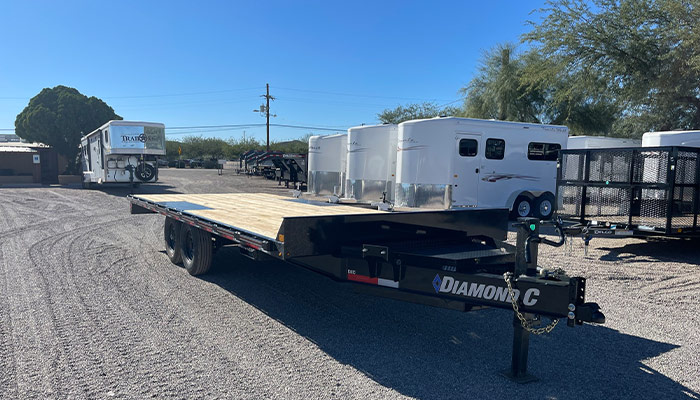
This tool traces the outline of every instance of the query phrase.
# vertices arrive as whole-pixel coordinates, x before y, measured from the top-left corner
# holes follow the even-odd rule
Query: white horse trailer
[[[598,136],[570,136],[568,139],[566,149],[581,149],[604,148],[640,147],[641,143],[641,139],[621,138]]]
[[[693,131],[671,131],[649,132],[643,134],[642,141],[642,147],[680,146],[691,147],[700,147],[700,130]]]
[[[556,168],[558,151],[566,146],[569,128],[561,126],[449,117],[409,121],[399,124],[396,183],[396,206],[427,208],[509,208],[514,217],[533,215],[544,219],[551,216],[556,186]]]
[[[338,134],[327,136],[313,136],[309,138],[308,167],[308,192],[315,195],[325,196],[334,195],[340,197],[344,194],[344,188],[346,165],[347,141],[347,134]]]
[[[378,202],[383,200],[394,201],[394,188],[395,182],[398,133],[398,126],[394,124],[383,124],[385,125],[363,126],[355,127],[348,129],[347,173],[345,197],[364,203]]]
[[[165,140],[165,126],[159,123],[114,120],[106,123],[99,128],[81,138],[81,157],[83,173],[83,186],[88,187],[94,183],[100,184],[109,183],[123,183],[138,184],[144,182],[155,182],[158,178],[158,168],[157,157],[166,155]]]

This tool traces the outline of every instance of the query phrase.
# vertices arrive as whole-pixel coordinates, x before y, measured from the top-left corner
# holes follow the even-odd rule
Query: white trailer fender
[[[542,195],[546,193],[551,193],[547,191],[536,190],[522,189],[513,192],[510,194],[505,205],[512,211],[516,199],[521,195],[526,197],[532,202],[537,198]]]

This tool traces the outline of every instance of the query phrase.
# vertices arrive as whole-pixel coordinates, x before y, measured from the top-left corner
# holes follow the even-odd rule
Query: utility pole
[[[277,115],[270,115],[270,100],[275,100],[275,97],[270,95],[269,90],[269,84],[266,84],[266,94],[260,96],[266,98],[266,103],[260,106],[260,110],[252,110],[255,112],[265,113],[266,118],[267,140],[266,147],[267,151],[270,151],[270,140],[269,136],[270,124],[270,116],[275,117]]]
[[[269,88],[269,84],[266,84],[266,96],[265,94],[266,102],[266,123],[267,139],[267,143],[266,145],[268,153],[270,150],[269,141],[270,143],[269,133],[270,125],[270,110],[269,106],[270,100]]]

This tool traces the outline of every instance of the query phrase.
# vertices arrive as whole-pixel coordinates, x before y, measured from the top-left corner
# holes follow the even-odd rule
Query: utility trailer
[[[360,291],[400,300],[463,311],[494,307],[514,310],[514,335],[511,368],[503,373],[514,381],[525,382],[535,379],[527,371],[527,357],[530,333],[550,332],[560,318],[565,318],[570,327],[586,322],[603,323],[604,317],[596,303],[585,302],[585,278],[567,276],[561,269],[537,267],[538,243],[559,244],[539,237],[539,220],[525,217],[519,221],[516,247],[503,242],[507,235],[508,209],[476,210],[420,210],[387,212],[360,206],[327,203],[275,195],[249,194],[150,195],[129,195],[132,213],[159,213],[165,216],[164,235],[167,255],[174,264],[182,263],[190,274],[199,275],[208,272],[214,251],[222,246],[237,246],[242,254],[252,259],[274,258],[323,274],[337,281],[354,283]],[[544,327],[540,315],[553,320]]]
[[[700,237],[698,215],[700,184],[700,147],[663,146],[659,147],[648,147],[566,150],[560,152],[557,175],[557,214],[566,221],[565,232],[571,235],[582,235],[587,245],[592,237],[647,237],[654,236],[677,237]]]
[[[287,188],[291,182],[295,188],[301,189],[307,182],[307,159],[306,154],[292,154],[284,153],[281,158],[272,158],[271,160],[275,168],[275,176],[280,186],[283,181]]]

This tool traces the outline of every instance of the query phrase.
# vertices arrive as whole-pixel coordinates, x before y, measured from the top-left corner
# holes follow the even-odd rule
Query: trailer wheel
[[[515,200],[511,214],[514,219],[521,217],[526,217],[530,216],[532,212],[532,208],[530,199],[524,196],[520,196]]]
[[[208,271],[211,265],[213,250],[211,234],[198,228],[183,224],[180,233],[180,252],[183,264],[186,270],[193,276],[204,274]]]
[[[153,179],[156,173],[155,168],[151,165],[147,163],[140,163],[136,168],[136,178],[140,180],[145,182],[149,181]]]
[[[554,196],[548,193],[545,193],[538,198],[535,203],[533,212],[535,216],[540,219],[551,219],[554,205]]]
[[[167,256],[173,264],[180,264],[182,261],[180,246],[180,232],[182,223],[173,219],[174,218],[167,217],[164,224],[164,238]]]

